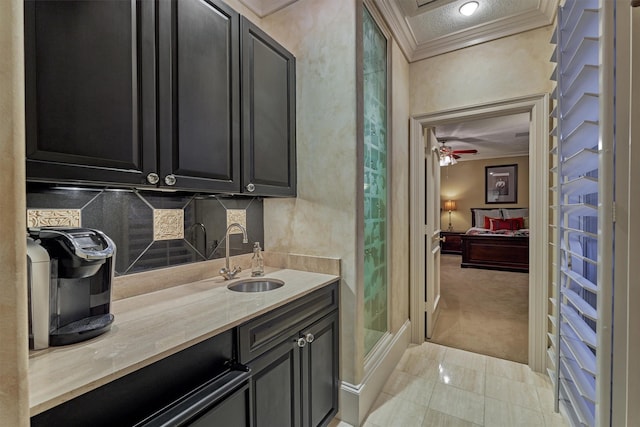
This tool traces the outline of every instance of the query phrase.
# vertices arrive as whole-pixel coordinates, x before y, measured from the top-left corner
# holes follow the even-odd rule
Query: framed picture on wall
[[[485,166],[485,204],[496,204],[517,203],[517,164],[510,164],[512,165]]]

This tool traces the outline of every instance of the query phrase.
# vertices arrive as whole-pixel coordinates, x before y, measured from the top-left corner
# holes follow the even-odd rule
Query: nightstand
[[[446,254],[454,254],[461,255],[462,253],[461,235],[465,233],[453,231],[440,231],[440,237],[446,239],[443,241],[441,241],[441,253]]]

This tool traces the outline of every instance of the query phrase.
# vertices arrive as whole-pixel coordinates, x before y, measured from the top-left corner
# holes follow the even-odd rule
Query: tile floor
[[[561,427],[568,426],[562,416],[553,412],[553,394],[550,381],[545,375],[532,372],[526,365],[425,342],[419,346],[411,346],[406,351],[365,420],[364,427],[436,427],[461,426],[513,427],[520,426],[545,427]],[[349,427],[345,422],[334,422],[331,427]]]

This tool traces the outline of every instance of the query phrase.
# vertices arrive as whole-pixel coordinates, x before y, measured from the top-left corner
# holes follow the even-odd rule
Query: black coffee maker
[[[116,247],[112,240],[100,231],[86,228],[34,228],[28,230],[30,241],[28,245],[30,348],[44,348],[48,345],[54,346],[65,345],[90,339],[109,330],[115,317],[110,313],[111,287],[113,279]],[[42,250],[36,256],[37,246],[44,248],[49,257],[48,268],[36,268],[39,264],[35,260],[43,261]],[[48,299],[48,308],[43,306]]]

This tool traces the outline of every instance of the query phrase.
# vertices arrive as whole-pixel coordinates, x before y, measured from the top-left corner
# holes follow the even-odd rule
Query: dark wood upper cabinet
[[[296,196],[296,134],[295,111],[295,57],[247,19],[242,17],[242,86],[243,108],[243,191],[282,196]]]
[[[122,1],[38,1],[26,0],[25,5],[26,133],[27,176],[31,179],[112,182],[137,185],[144,183],[146,173],[156,170],[155,99],[155,11],[152,2]]]
[[[269,196],[294,196],[296,192],[295,147],[295,58],[264,33],[220,0],[132,0],[110,1],[68,0],[25,0],[27,178],[31,180],[152,187],[158,186],[198,192],[247,193]]]
[[[159,115],[160,177],[166,181],[167,177],[174,176],[176,187],[197,190],[210,190],[238,192],[240,185],[240,143],[239,14],[218,0],[174,0],[158,3],[159,29],[159,65],[158,69],[159,89]]]

